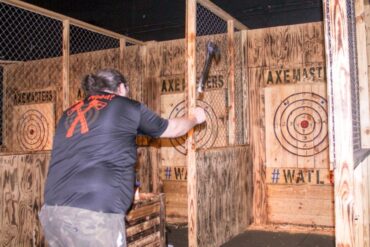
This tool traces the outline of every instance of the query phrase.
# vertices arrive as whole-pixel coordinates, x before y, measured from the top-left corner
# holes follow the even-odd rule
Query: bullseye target
[[[213,146],[217,138],[218,134],[218,123],[216,114],[212,107],[207,103],[205,101],[197,100],[196,105],[204,109],[206,114],[206,122],[202,124],[195,127],[194,134],[195,142],[197,148],[209,148]],[[185,155],[187,153],[186,148],[186,135],[178,138],[174,138],[170,139],[171,145],[179,152]],[[182,117],[186,115],[185,101],[182,101],[176,105],[172,110],[169,116],[170,120],[172,118]]]
[[[26,151],[35,150],[43,150],[46,146],[50,138],[49,133],[49,127],[48,119],[44,115],[44,114],[37,110],[31,109],[22,114],[18,120],[17,127],[17,139],[20,146],[22,150]]]
[[[283,148],[290,153],[295,155],[307,157],[315,155],[325,150],[328,146],[327,136],[328,132],[327,107],[327,101],[320,95],[310,92],[294,93],[283,100],[277,108],[274,115],[274,121],[273,119],[275,137]]]

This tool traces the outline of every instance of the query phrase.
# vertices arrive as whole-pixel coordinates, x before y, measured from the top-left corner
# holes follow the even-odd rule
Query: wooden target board
[[[225,96],[223,90],[214,90],[216,91],[209,92],[205,94],[203,100],[197,100],[196,104],[204,109],[206,114],[206,122],[195,127],[195,140],[197,148],[202,149],[206,149],[214,147],[227,146],[227,118]],[[185,166],[186,152],[185,144],[186,140],[186,135],[181,137],[162,140],[162,149],[161,154],[163,163],[162,166]],[[185,102],[183,93],[179,93],[175,94],[161,95],[161,105],[162,117],[169,118],[183,117],[186,113]]]
[[[51,150],[55,126],[54,115],[54,103],[44,103],[42,104],[22,105],[18,106],[14,106],[13,125],[13,143],[15,151],[28,151]]]
[[[265,89],[266,138],[266,151],[267,167],[318,167],[327,166],[328,146],[328,126],[327,103],[326,97],[322,94],[325,92],[325,84],[321,83],[316,84],[269,87]]]

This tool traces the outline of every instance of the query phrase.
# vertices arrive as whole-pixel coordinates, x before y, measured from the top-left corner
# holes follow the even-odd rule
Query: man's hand
[[[196,120],[196,124],[200,124],[206,121],[206,117],[204,109],[199,107],[196,107],[191,114]]]
[[[199,107],[196,107],[192,112],[188,118],[184,117],[169,119],[169,123],[167,128],[161,136],[162,137],[167,138],[171,138],[178,137],[184,135],[191,129],[196,125],[203,123],[206,119],[205,110]]]

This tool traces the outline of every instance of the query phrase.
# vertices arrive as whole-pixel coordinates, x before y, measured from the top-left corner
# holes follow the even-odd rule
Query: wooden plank
[[[242,73],[242,88],[243,94],[242,92],[243,98],[243,123],[244,129],[247,131],[244,131],[244,144],[249,144],[249,134],[247,130],[249,129],[249,111],[248,107],[249,103],[248,93],[249,89],[248,76],[248,50],[247,43],[248,31],[244,30],[242,31],[241,32],[241,37],[242,59],[241,67]]]
[[[2,186],[0,193],[1,202],[0,215],[0,246],[29,246],[30,242],[37,246],[43,246],[44,242],[42,236],[41,226],[38,220],[38,213],[43,203],[44,184],[47,172],[48,165],[50,158],[50,153],[41,153],[37,154],[13,155],[0,156],[0,179]]]
[[[198,192],[198,218],[197,220],[199,229],[198,236],[198,245],[206,247],[216,246],[220,246],[231,238],[244,231],[252,220],[252,169],[248,155],[248,147],[244,146],[229,146],[231,147],[220,148],[198,152],[197,158]],[[218,186],[209,186],[213,184]]]
[[[290,214],[292,218],[296,215],[318,216],[332,216],[332,220],[325,225],[329,226],[333,226],[334,220],[334,200],[315,200],[300,198],[290,198],[285,197],[281,198],[273,198],[269,199],[268,207],[269,213],[278,215],[277,214],[283,215]],[[289,210],[287,213],[287,205],[289,205]],[[304,224],[304,222],[301,223]]]
[[[304,185],[273,185],[269,184],[267,187],[267,194],[268,198],[285,198],[289,197],[302,198],[309,200],[327,200],[334,201],[333,189],[334,190],[333,186],[328,185],[324,186]]]
[[[70,81],[69,72],[70,66],[69,68],[70,42],[70,24],[69,20],[64,20],[63,23],[63,64],[62,73],[63,79],[62,83],[63,99],[63,111],[67,109],[68,108],[70,104],[69,100],[70,100],[69,90],[70,84],[69,86]]]
[[[188,215],[188,206],[187,185],[187,181],[171,181],[165,180],[163,183],[163,190],[166,194],[166,221],[169,221],[173,223],[186,223]]]
[[[240,30],[247,30],[248,28],[243,24],[227,13],[219,7],[210,1],[208,0],[197,0],[197,2],[203,6],[222,19],[226,21],[227,21],[231,20],[235,22],[235,27]]]
[[[121,73],[125,74],[125,70],[124,72],[125,66],[125,57],[126,43],[126,39],[122,38],[120,38],[120,45],[119,49],[120,51],[119,66]]]
[[[151,41],[146,44],[145,63],[145,86],[148,87],[147,94],[148,99],[147,102],[148,106],[157,113],[160,114],[161,110],[160,98],[160,94],[161,90],[159,76],[160,78],[160,68],[161,70],[160,55],[161,51],[160,46],[157,42]]]
[[[156,212],[159,212],[160,208],[160,204],[158,203],[156,203],[152,205],[146,205],[145,207],[135,208],[135,210],[131,210],[127,215],[126,217],[128,221],[134,220]]]
[[[127,237],[133,236],[134,235],[138,233],[149,229],[152,228],[152,227],[160,224],[160,219],[161,218],[157,217],[153,219],[151,219],[149,220],[139,224],[129,227],[127,227],[126,232]]]
[[[227,41],[228,47],[228,102],[228,109],[229,125],[228,127],[229,145],[234,145],[235,143],[236,128],[235,97],[235,50],[234,45],[235,47],[234,32],[234,24],[233,20],[228,20],[227,24],[228,24],[227,28],[228,32],[227,36],[228,38],[228,43]]]
[[[337,246],[355,246],[354,213],[354,188],[353,175],[354,163],[353,154],[351,97],[350,58],[349,54],[348,33],[348,15],[350,12],[347,8],[347,1],[339,1],[325,0],[323,5],[324,9],[325,41],[327,64],[327,70],[329,113],[329,130],[330,152],[330,160],[333,164],[334,169],[335,193],[335,216],[336,242]]]
[[[265,135],[263,119],[264,119],[263,108],[263,99],[261,94],[263,77],[263,69],[248,69],[249,79],[249,108],[250,124],[249,128],[250,146],[250,157],[252,157],[253,171],[253,185],[254,189],[253,198],[253,206],[254,224],[265,224],[267,221],[267,204],[266,197],[265,168],[265,146],[264,141]],[[248,40],[253,38],[248,35]]]
[[[359,86],[359,108],[360,113],[361,143],[362,148],[370,148],[370,115],[369,106],[370,102],[369,91],[369,84],[368,63],[368,59],[366,49],[367,42],[366,38],[366,34],[365,11],[364,0],[355,0],[356,27],[356,31],[357,63]]]
[[[144,75],[146,74],[145,63],[146,65],[146,46],[128,46],[125,51],[125,55],[124,68],[125,76],[129,83],[130,91],[130,98],[147,104],[147,98],[143,96],[147,96],[147,86],[145,85],[146,79]]]
[[[156,147],[150,146],[149,149],[149,155],[151,167],[151,174],[152,192],[157,193],[164,190],[162,190],[163,186],[163,183],[161,179],[160,178],[160,160],[161,156],[160,150]]]
[[[369,222],[370,218],[369,211],[369,193],[368,169],[370,158],[369,157],[356,167],[354,173],[354,177],[355,185],[354,183],[355,203],[355,219],[354,228],[356,232],[355,239],[356,246],[360,246],[369,247],[370,245],[370,227]]]
[[[259,68],[268,66],[268,62],[266,52],[267,54],[266,48],[267,50],[265,38],[265,34],[268,29],[257,29],[255,30],[249,30],[248,32],[247,43],[247,58],[246,56],[247,61],[246,68]]]
[[[332,185],[332,174],[328,167],[325,169],[301,168],[293,167],[267,167],[266,172],[266,183],[269,184],[295,185],[303,185],[307,184],[314,185]]]
[[[186,60],[187,64],[186,75],[186,93],[185,106],[187,109],[187,115],[189,116],[196,106],[196,29],[196,0],[187,0],[186,3]],[[187,148],[187,156],[188,178],[187,184],[188,200],[188,247],[198,247],[198,232],[199,232],[197,219],[198,217],[197,176],[196,169],[195,142],[193,134],[195,130],[190,130],[188,133],[188,137],[186,146]]]
[[[283,101],[290,93],[286,87],[280,86],[278,87],[268,87],[264,89],[264,96],[265,100],[264,104],[265,108],[265,141],[266,163],[266,167],[293,167],[297,166],[297,156],[293,155],[285,150],[277,138],[275,132],[282,133],[281,129],[285,127],[287,123],[276,124],[274,120],[281,120],[275,117],[278,107]]]
[[[161,113],[160,80],[161,58],[160,56],[161,52],[161,48],[159,43],[152,41],[146,43],[145,49],[143,49],[143,54],[145,54],[144,67],[145,75],[145,79],[143,83],[142,90],[146,90],[146,98],[145,102],[147,103],[148,107],[160,115]],[[156,194],[163,190],[162,189],[162,182],[160,179],[160,169],[161,155],[160,144],[161,144],[159,140],[153,141],[153,139],[150,143],[149,152],[150,150],[150,159],[152,166],[151,172],[152,176],[153,190]]]
[[[370,7],[369,3],[365,3],[364,10],[364,15],[366,31],[366,44],[367,58],[368,70],[369,72],[370,58]],[[368,90],[370,96],[370,76],[368,76]],[[370,109],[370,98],[368,103],[369,107]]]
[[[327,147],[325,150],[314,155],[314,167],[318,169],[330,169],[331,175],[333,175],[333,171],[330,166],[329,157],[329,140],[328,136],[325,140]],[[311,87],[312,92],[316,94],[322,96],[327,102],[327,85],[322,83],[313,83]],[[320,110],[321,114],[326,114],[326,120],[322,118],[322,126],[324,127],[323,130],[327,130],[327,132],[329,132],[328,117],[327,118],[328,111],[327,106],[328,108],[328,103],[326,102],[325,104],[321,104],[323,105],[325,110],[321,111]],[[317,145],[318,141],[314,141],[313,145]]]
[[[315,22],[313,23],[308,23],[304,25],[302,29],[303,35],[303,63],[301,63],[305,65],[314,64],[324,64],[325,62],[324,32],[322,22]]]
[[[146,246],[150,247],[155,246],[157,247],[160,246],[161,242],[160,241],[160,232],[156,232],[158,233],[155,233],[143,238],[136,241],[128,244],[128,247],[139,247]]]
[[[324,168],[328,168],[328,162],[325,158],[328,154],[328,141],[327,137],[328,131],[327,105],[325,93],[325,84],[321,83],[312,83],[308,84],[284,85],[265,88],[265,110],[266,132],[266,167],[289,167],[312,168],[319,167]]]
[[[139,198],[135,200],[131,208],[126,217],[127,221],[126,228],[127,226],[127,238],[128,246],[143,246],[140,244],[147,244],[144,246],[164,246],[165,234],[165,198],[164,194],[140,193]],[[159,234],[159,239],[150,237],[157,234]]]
[[[17,105],[13,107],[13,126],[12,131],[17,134],[13,136],[13,140],[11,148],[13,152],[24,152],[48,150],[52,149],[53,138],[55,131],[55,108],[53,103],[43,103],[41,104]]]
[[[160,232],[161,246],[164,247],[165,247],[166,241],[166,223],[165,218],[166,212],[166,205],[165,207],[166,198],[164,193],[160,194]]]
[[[14,140],[18,138],[15,131],[19,119],[14,119],[21,116],[17,111],[22,106],[55,103],[53,112],[47,112],[43,109],[41,114],[46,116],[55,115],[55,119],[58,119],[62,112],[62,107],[63,97],[61,88],[62,84],[62,57],[47,59],[37,60],[9,65],[3,67],[3,124],[2,128],[3,134],[3,140],[2,151],[9,152],[14,152],[13,147]],[[50,128],[54,129],[54,126],[47,126],[46,130]],[[27,121],[26,125],[30,126],[30,122]],[[36,126],[32,125],[34,131]],[[47,125],[46,121],[43,125]]]
[[[75,25],[85,29],[105,35],[110,37],[119,39],[120,38],[124,38],[131,43],[136,44],[142,45],[145,43],[144,42],[125,36],[121,34],[98,27],[79,20],[60,14],[40,7],[21,1],[17,0],[2,0],[0,1],[10,5],[11,5],[43,15],[48,17],[62,21],[67,20],[69,20],[71,25]]]
[[[139,183],[139,192],[147,192],[145,193],[153,192],[152,175],[152,170],[151,172],[152,166],[150,156],[149,148],[147,147],[138,147],[137,152],[137,162],[135,167],[136,173],[136,179]]]
[[[78,54],[70,55],[70,103],[73,104],[85,97],[84,93],[81,87],[81,82],[84,76],[91,73],[95,73],[98,69],[107,68],[119,69],[119,49],[109,49],[107,50],[97,51]],[[128,78],[129,82],[131,83],[130,78]],[[44,62],[47,63],[47,61]]]
[[[265,42],[267,59],[269,67],[282,65],[283,66],[294,65],[303,63],[303,35],[304,25],[296,25],[292,26],[285,26],[273,28],[270,28],[268,32],[265,32],[264,38]]]
[[[333,237],[335,236],[335,232],[334,227],[316,226],[312,225],[308,226],[309,225],[301,226],[303,225],[282,224],[271,224],[267,225],[252,225],[246,230],[251,230],[251,231],[255,230],[272,233],[274,232],[277,233],[282,232],[286,233],[287,232],[291,234],[301,234],[299,233],[308,234],[315,234],[324,235],[328,236]]]
[[[321,226],[328,227],[332,226],[334,225],[333,216],[323,216],[305,215],[301,215],[281,214],[277,214],[271,213],[269,219],[270,221],[275,223],[276,224],[292,224],[308,226],[323,227]],[[332,225],[328,225],[328,222],[332,222]]]

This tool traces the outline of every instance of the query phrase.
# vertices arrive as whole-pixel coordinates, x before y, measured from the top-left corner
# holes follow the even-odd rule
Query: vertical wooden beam
[[[247,52],[248,51],[247,46],[247,30],[243,30],[242,32],[241,30],[241,38],[242,60],[242,88],[243,94],[242,92],[243,98],[243,126],[245,130],[249,130],[249,113],[248,104],[249,106],[248,95],[249,88],[248,81],[248,77]],[[243,142],[243,144],[248,144],[249,142],[249,136],[248,131],[244,131]]]
[[[159,193],[163,191],[163,186],[162,181],[160,178],[160,169],[161,159],[161,155],[159,147],[160,147],[160,142],[155,142],[157,143],[151,143],[150,147],[149,148],[149,155],[151,166],[151,174],[152,192],[155,193]]]
[[[351,93],[350,62],[349,45],[348,24],[347,20],[350,13],[347,7],[347,1],[343,0],[324,0],[324,18],[327,73],[329,129],[330,162],[333,163],[334,171],[335,224],[336,238],[336,246],[355,246],[354,215],[354,193],[353,172],[354,166],[353,151]]]
[[[126,43],[126,39],[122,38],[120,38],[119,57],[119,68],[121,72],[121,73],[125,74],[124,63],[125,57]]]
[[[187,65],[186,74],[186,96],[185,98],[188,115],[195,108],[196,104],[196,38],[196,0],[187,0],[186,3],[186,58]],[[197,227],[197,203],[197,187],[196,158],[194,138],[194,132],[192,129],[188,134],[187,145],[187,166],[188,174],[187,181],[188,203],[188,237],[189,247],[194,247],[198,246],[197,239],[197,235],[198,231]]]
[[[229,20],[227,21],[228,27],[227,41],[228,45],[228,101],[229,123],[228,129],[229,141],[229,145],[234,145],[235,143],[236,118],[235,109],[235,53],[234,26],[234,22],[233,20]]]
[[[358,68],[359,89],[360,107],[361,143],[362,148],[370,148],[370,125],[369,98],[368,63],[367,52],[367,48],[365,15],[365,11],[364,0],[355,0],[356,27],[357,48]]]
[[[248,105],[250,116],[249,126],[250,148],[250,155],[252,160],[253,168],[253,222],[257,225],[262,225],[267,223],[267,215],[266,180],[266,176],[265,139],[264,141],[265,136],[261,111],[263,110],[262,105],[261,93],[262,87],[256,80],[251,80],[249,86],[249,107]]]
[[[368,86],[369,82],[367,44],[366,34],[365,5],[364,0],[355,0],[356,28],[356,41],[357,48],[359,89],[360,105],[361,142],[362,148],[370,148],[370,124],[369,101],[369,90]],[[369,192],[370,191],[368,176],[368,168],[370,159],[369,157],[364,162],[355,168],[354,177],[355,182],[354,186],[355,200],[355,226],[354,226],[356,234],[355,242],[357,246],[370,247],[370,231]]]
[[[152,64],[152,56],[156,57],[160,57],[160,47],[159,43],[154,41],[149,41],[151,42],[146,42],[145,46],[141,50],[141,54],[144,58],[144,71],[145,79],[142,87],[140,88],[145,88],[147,93],[143,96],[147,96],[147,105],[154,111],[158,114],[161,114],[161,90],[159,76],[160,78],[160,66],[157,65],[157,63]],[[152,140],[149,147],[151,163],[152,163],[151,169],[152,178],[153,192],[158,193],[162,191],[163,185],[160,175],[161,156],[160,145],[161,145],[160,140]],[[148,65],[151,64],[151,66]]]
[[[165,232],[166,226],[165,228],[166,224],[165,219],[166,213],[165,208],[166,204],[166,200],[164,192],[159,195],[160,203],[160,237],[161,247],[165,247],[166,245],[166,230]]]
[[[67,109],[69,106],[70,97],[69,92],[69,82],[70,78],[69,74],[69,70],[70,44],[70,24],[69,20],[64,20],[63,23],[63,42],[62,65],[62,84],[63,104],[62,102],[63,111]]]
[[[369,191],[368,171],[368,167],[370,164],[370,157],[366,158],[361,164],[357,166],[354,172],[354,182],[355,204],[355,223],[354,227],[355,231],[355,246],[368,247],[370,246],[370,241],[369,216],[370,218],[369,211],[369,196],[368,189]]]

